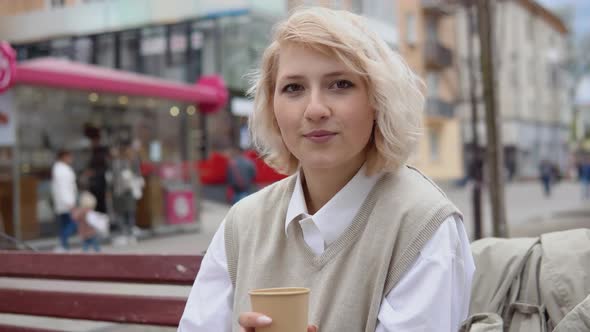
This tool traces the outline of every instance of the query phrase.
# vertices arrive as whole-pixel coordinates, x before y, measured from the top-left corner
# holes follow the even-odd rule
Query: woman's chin
[[[312,160],[308,160],[305,162],[301,163],[303,169],[306,170],[327,170],[336,168],[338,164],[335,160],[324,158],[317,158],[319,159]]]

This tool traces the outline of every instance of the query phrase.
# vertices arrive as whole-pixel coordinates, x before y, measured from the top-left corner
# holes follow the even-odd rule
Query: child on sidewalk
[[[86,253],[91,245],[96,253],[100,251],[100,245],[97,232],[88,222],[88,214],[96,208],[96,199],[90,192],[82,192],[80,196],[78,207],[74,208],[72,211],[72,217],[76,222],[78,227],[78,231],[83,243],[83,251]]]

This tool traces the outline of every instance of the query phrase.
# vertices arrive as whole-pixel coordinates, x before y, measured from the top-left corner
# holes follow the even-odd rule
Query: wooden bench
[[[203,256],[192,255],[94,254],[45,253],[12,251],[0,251],[0,277],[79,281],[112,282],[192,286]],[[186,301],[186,297],[170,296],[129,295],[96,293],[91,290],[79,291],[59,291],[13,288],[4,288],[0,287],[0,313],[4,313],[122,323],[167,326],[177,326],[182,314]],[[0,331],[56,331],[51,329],[43,330],[4,325],[0,321]]]

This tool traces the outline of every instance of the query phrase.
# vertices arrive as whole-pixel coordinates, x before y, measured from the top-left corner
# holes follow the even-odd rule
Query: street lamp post
[[[489,186],[492,215],[493,236],[498,237],[507,237],[508,233],[507,227],[504,194],[503,157],[503,149],[501,133],[498,127],[499,119],[500,115],[497,109],[496,88],[493,52],[494,36],[492,17],[492,1],[484,0],[477,0],[477,8],[480,44],[480,52],[482,76],[482,81],[486,114],[486,126],[488,158],[489,180]]]
[[[472,3],[470,0],[465,1],[467,21],[467,45],[469,86],[471,113],[472,151],[472,156],[469,167],[469,171],[473,182],[472,195],[474,230],[474,240],[482,238],[482,215],[481,202],[482,180],[482,171],[483,165],[480,152],[478,135],[477,130],[478,119],[476,91],[476,82],[473,65],[474,54],[473,36],[474,32],[473,27],[475,23],[473,12]]]

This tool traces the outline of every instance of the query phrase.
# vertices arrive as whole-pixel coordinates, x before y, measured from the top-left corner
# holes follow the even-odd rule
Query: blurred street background
[[[256,165],[255,187],[263,187],[283,177],[264,164],[250,145],[246,121],[253,104],[245,95],[249,77],[269,39],[272,25],[300,5],[319,5],[354,11],[365,15],[371,27],[399,52],[426,83],[425,134],[411,162],[447,190],[463,210],[473,238],[492,235],[505,236],[524,219],[546,218],[548,213],[583,207],[584,168],[590,161],[590,3],[579,0],[447,1],[421,0],[277,1],[115,0],[89,1],[1,0],[0,40],[4,40],[2,49],[0,99],[0,214],[4,233],[23,241],[56,239],[58,230],[51,192],[51,168],[60,149],[71,151],[79,191],[88,190],[97,198],[96,210],[110,216],[112,235],[123,231],[116,190],[118,179],[112,165],[121,160],[131,159],[145,183],[134,205],[136,233],[173,232],[189,224],[198,234],[206,201],[232,203],[232,193],[227,184],[228,150],[237,148]],[[533,203],[547,185],[554,189],[542,204]],[[492,56],[492,67],[482,66],[487,55]],[[492,221],[506,225],[494,229]],[[487,100],[495,101],[492,110]]]
[[[425,134],[410,162],[432,178],[462,211],[471,240],[487,236],[536,236],[542,233],[590,226],[590,1],[582,0],[213,0],[0,0],[0,235],[0,248],[48,251],[62,251],[54,199],[51,192],[52,170],[58,150],[69,150],[79,191],[90,191],[97,199],[95,210],[109,217],[109,234],[100,237],[103,252],[203,254],[236,195],[228,183],[228,168],[236,150],[256,167],[253,187],[260,188],[285,177],[265,165],[251,145],[246,122],[254,107],[247,95],[249,73],[255,68],[269,40],[273,25],[298,6],[318,5],[353,11],[366,17],[370,26],[394,49],[398,51],[425,83]],[[118,191],[121,179],[115,165],[133,164],[141,193],[130,200],[131,207],[121,207]],[[112,329],[114,325],[93,323],[72,325],[65,320],[62,327],[78,331]],[[81,239],[75,234],[70,239],[73,252],[81,252]],[[0,315],[0,321],[18,322],[19,316]],[[11,282],[0,278],[0,286],[9,287]]]

